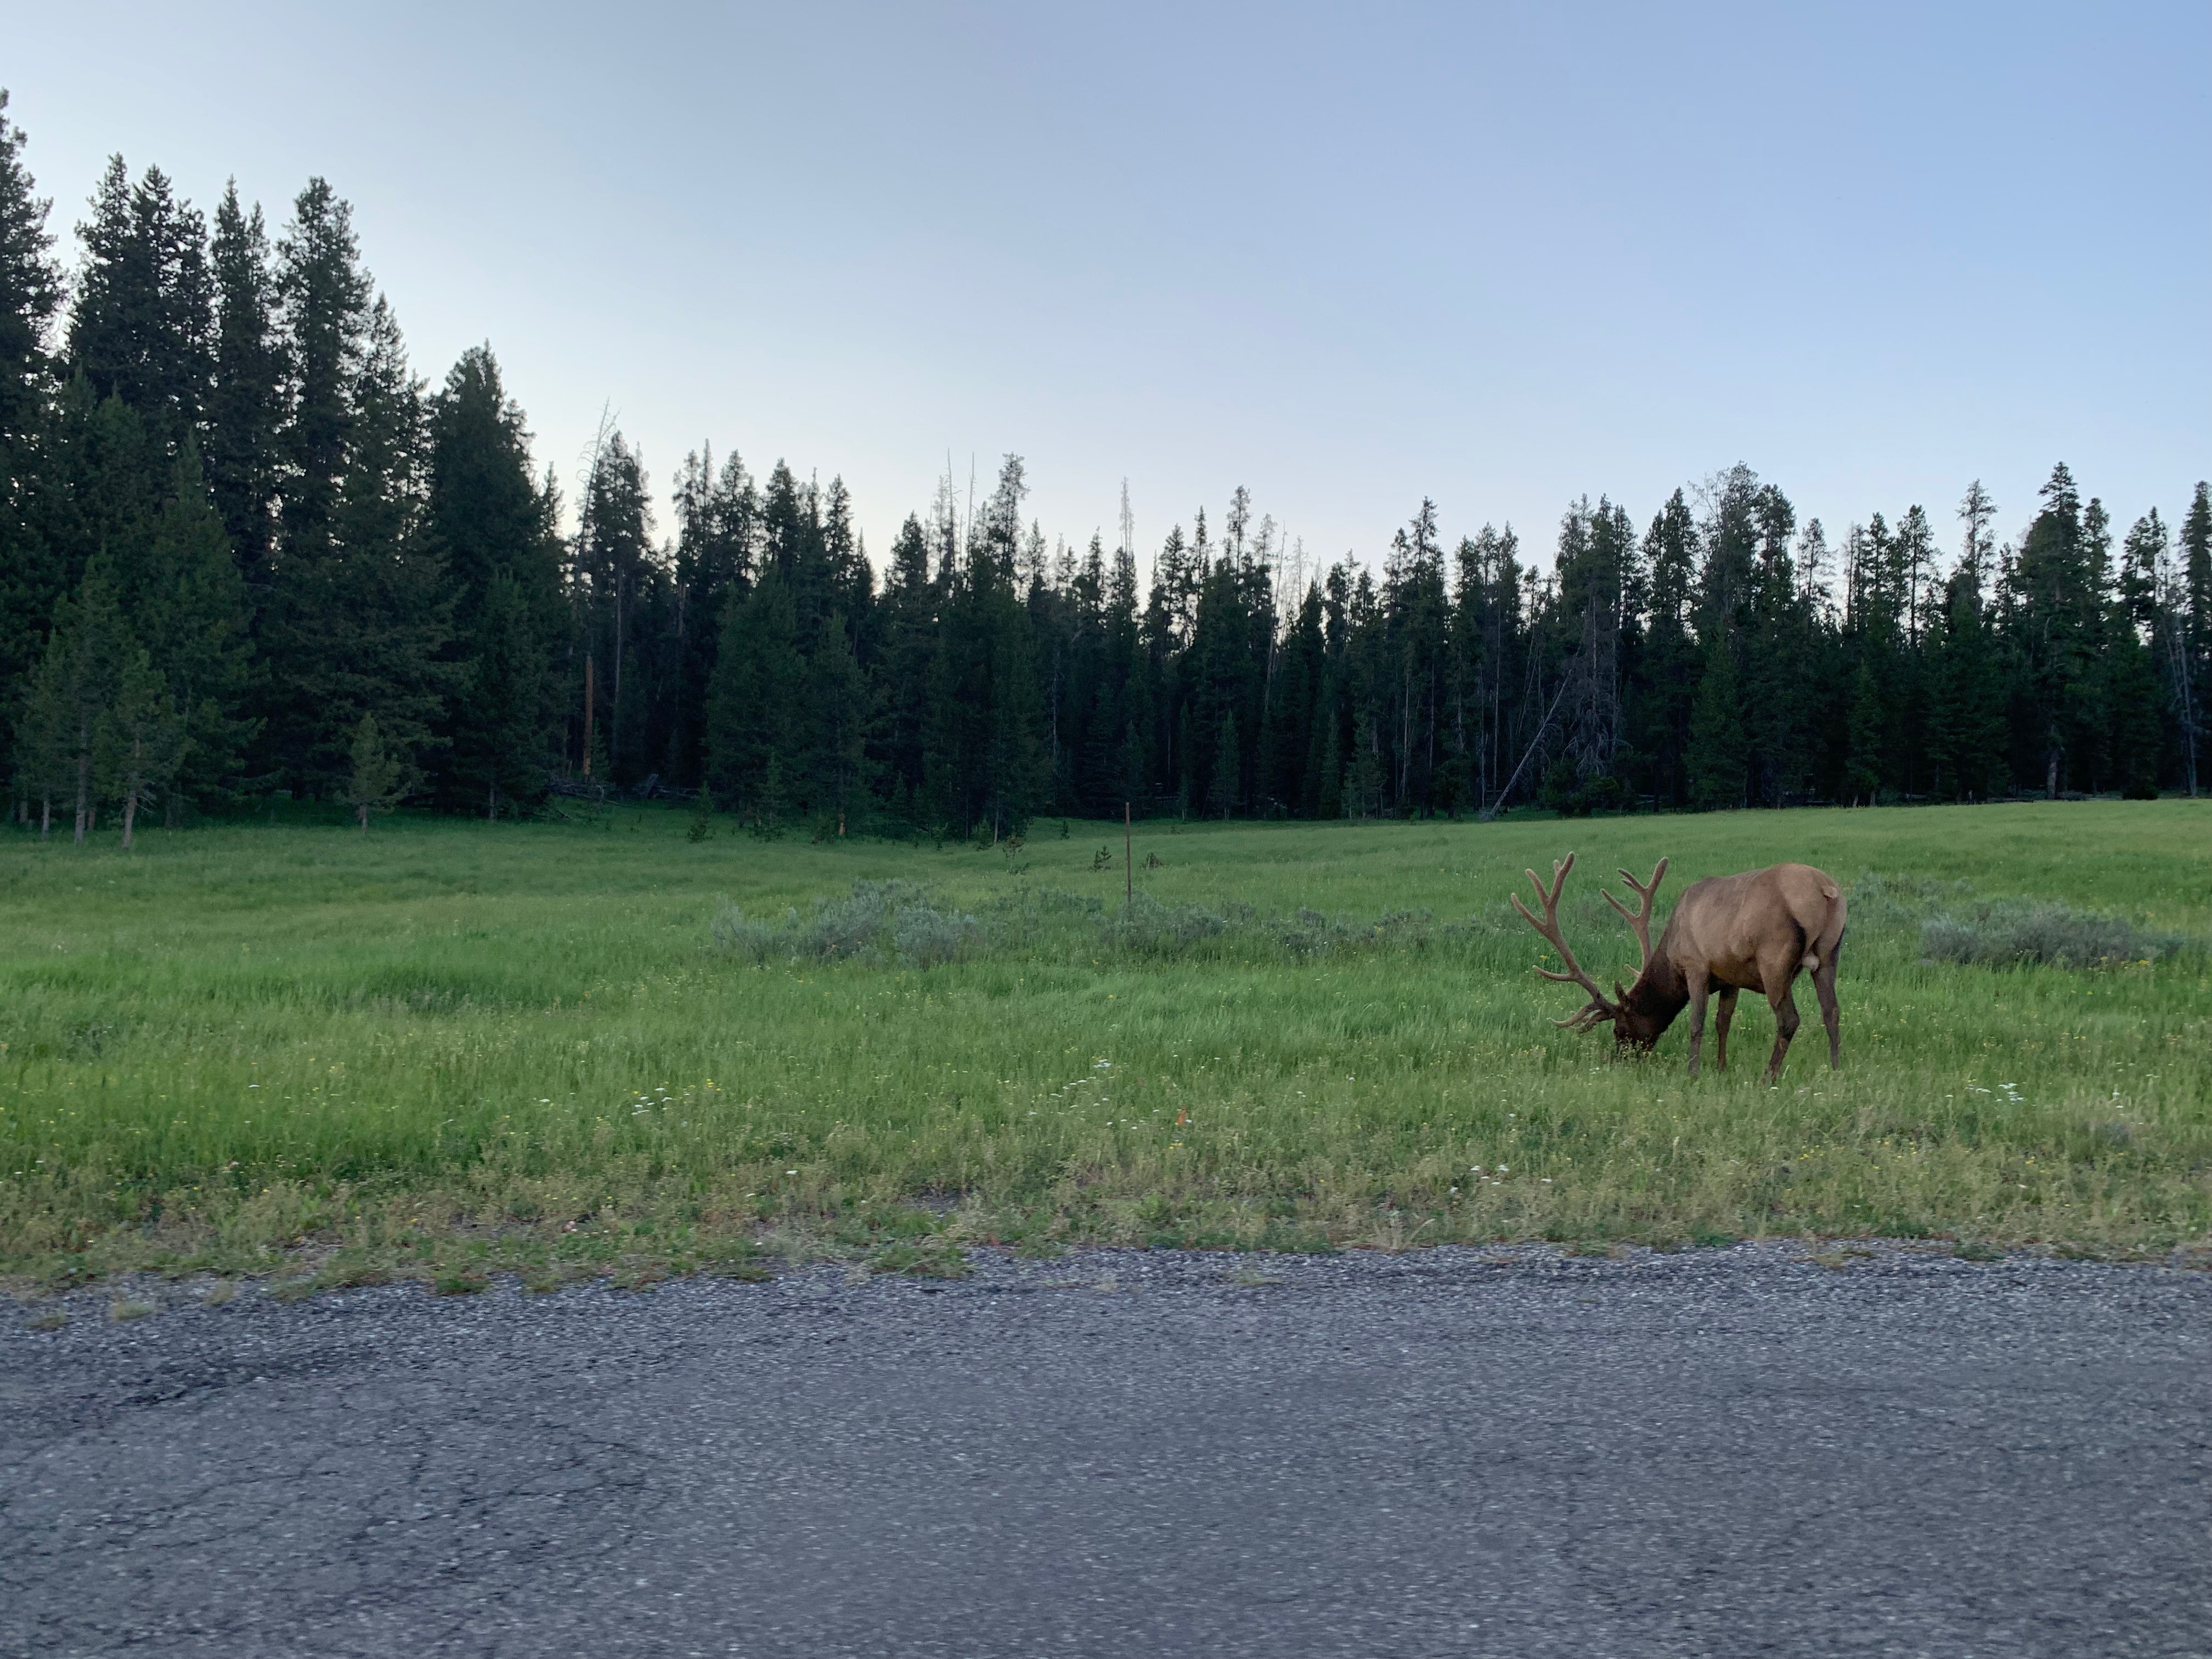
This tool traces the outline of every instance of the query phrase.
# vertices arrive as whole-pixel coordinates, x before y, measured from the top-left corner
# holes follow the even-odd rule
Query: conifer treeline
[[[319,179],[300,192],[279,234],[228,190],[210,225],[160,174],[111,162],[79,229],[82,265],[66,278],[0,94],[0,731],[22,821],[66,827],[234,811],[276,791],[369,808],[400,793],[457,811],[527,813],[557,777],[696,792],[758,823],[1000,834],[1040,813],[1330,817],[1470,812],[1535,800],[1567,811],[1985,799],[2025,792],[2195,790],[2212,652],[2212,497],[2197,483],[2174,535],[2154,509],[2124,532],[2057,466],[2023,536],[2000,546],[1978,483],[1959,507],[1955,549],[1921,507],[1853,526],[1836,542],[1743,466],[1673,495],[1643,529],[1606,498],[1566,511],[1548,572],[1527,559],[1510,526],[1447,543],[1425,501],[1374,570],[1348,558],[1312,575],[1240,489],[1218,522],[1175,527],[1141,578],[1131,534],[1072,549],[1025,519],[1023,464],[1008,456],[986,500],[963,501],[949,478],[872,568],[845,489],[698,451],[678,471],[663,538],[642,459],[617,432],[601,443],[570,532],[489,348],[470,350],[433,391],[412,374],[395,317],[362,265],[347,208]]]

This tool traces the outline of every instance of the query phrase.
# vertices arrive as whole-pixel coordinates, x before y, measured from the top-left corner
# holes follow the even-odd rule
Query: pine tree
[[[1853,672],[1848,705],[1848,740],[1844,777],[1844,796],[1850,805],[1879,804],[1884,720],[1882,705],[1872,669],[1863,657]]]
[[[822,502],[820,543],[828,591],[826,609],[844,620],[855,659],[865,664],[872,655],[872,642],[868,627],[873,595],[873,574],[866,552],[864,538],[853,520],[851,497],[841,476],[833,476]]]
[[[1009,579],[1002,576],[994,581],[986,593],[987,680],[990,689],[989,723],[979,804],[995,839],[1021,830],[1048,799],[1049,775],[1043,741],[1043,710],[1034,628]]]
[[[580,653],[594,665],[592,687],[599,706],[592,711],[592,726],[606,736],[611,772],[601,775],[624,785],[641,778],[657,757],[647,745],[647,686],[640,682],[641,617],[654,610],[664,572],[655,562],[648,482],[641,458],[617,431],[603,443],[586,489],[576,548],[568,568],[568,589],[576,617]]]
[[[456,705],[466,712],[451,728],[445,792],[495,818],[501,809],[538,800],[544,793],[550,749],[543,692],[547,673],[539,634],[520,581],[502,570],[489,578],[477,600],[468,637],[468,653],[460,667],[465,686]]]
[[[187,800],[205,807],[237,804],[247,789],[246,755],[258,726],[245,712],[253,677],[250,599],[222,522],[211,501],[196,447],[188,441],[170,466],[168,489],[125,581],[132,632],[143,642],[181,720],[180,769],[162,792],[173,824],[176,807]]]
[[[743,598],[752,580],[758,528],[758,495],[740,457],[732,452],[716,471],[711,447],[686,455],[673,492],[678,528],[674,569],[676,658],[669,768],[678,782],[689,786],[705,779],[708,757],[708,703],[725,604],[732,594]]]
[[[1270,806],[1310,817],[1319,811],[1311,763],[1317,708],[1325,668],[1321,598],[1318,586],[1309,583],[1278,653],[1276,671],[1270,684],[1258,787]],[[1445,769],[1442,795],[1447,809],[1472,796],[1462,722],[1451,729],[1451,763]],[[1464,684],[1458,657],[1453,658],[1455,712],[1464,717]]]
[[[284,353],[277,331],[274,274],[261,210],[242,210],[234,179],[228,185],[216,212],[210,255],[216,313],[204,457],[210,485],[243,576],[256,592],[266,586],[276,537],[276,508],[281,482]]]
[[[40,428],[16,457],[23,470],[14,480],[12,511],[0,514],[0,539],[9,544],[0,573],[7,602],[0,610],[0,672],[12,689],[44,651],[49,626],[64,597],[76,592],[90,562],[105,550],[118,556],[135,577],[135,560],[156,515],[167,465],[137,414],[113,398],[100,402],[81,375],[63,385],[44,409]]]
[[[126,850],[132,846],[137,814],[145,803],[161,799],[174,777],[191,743],[164,678],[143,647],[133,647],[125,656],[115,676],[111,700],[100,713],[95,736],[95,770],[100,794],[120,805],[122,815],[121,844]]]
[[[70,682],[72,665],[66,652],[52,648],[51,645],[26,678],[13,722],[14,792],[17,802],[38,807],[40,840],[49,839],[56,803],[67,803],[76,786],[75,705]]]
[[[14,470],[11,459],[36,428],[47,369],[46,351],[47,330],[62,303],[64,286],[52,252],[52,240],[45,225],[52,204],[35,196],[33,180],[22,159],[27,135],[7,118],[8,93],[0,88],[0,465]],[[5,486],[7,474],[0,472],[0,486]]]
[[[33,450],[44,415],[49,377],[46,338],[64,290],[46,225],[51,203],[35,197],[33,179],[22,159],[26,135],[7,118],[8,94],[0,88],[0,752],[11,752],[16,743],[13,726],[28,678],[41,658],[56,604],[66,589],[44,539],[27,521],[27,500],[39,459]]]
[[[932,720],[928,702],[931,665],[935,654],[938,591],[930,570],[929,544],[920,518],[909,515],[893,543],[878,622],[878,658],[870,754],[879,793],[892,813],[912,823],[926,785],[925,744]]]
[[[362,831],[366,834],[372,812],[389,812],[422,786],[422,775],[408,757],[404,746],[387,740],[374,712],[363,714],[353,729],[349,750],[349,768],[342,798],[354,809]]]
[[[929,684],[929,725],[924,744],[930,812],[963,837],[988,826],[993,841],[1020,826],[1048,798],[1050,779],[1042,742],[1043,709],[1031,618],[1013,586],[1020,544],[1020,504],[1025,487],[1020,459],[1009,455],[967,553],[943,596]]]
[[[505,395],[496,362],[487,346],[465,352],[427,408],[428,485],[422,532],[441,562],[452,629],[449,652],[456,689],[436,720],[439,741],[453,756],[439,791],[446,804],[469,811],[536,799],[541,793],[562,706],[550,667],[552,652],[566,640],[569,613],[561,584],[559,549],[548,532],[546,507],[533,477],[524,412]]]
[[[1216,743],[1212,780],[1207,796],[1209,806],[1224,819],[1234,817],[1240,804],[1242,763],[1237,724],[1233,713],[1224,713]]]
[[[33,679],[18,737],[19,796],[41,801],[42,825],[50,819],[53,804],[63,801],[73,808],[75,842],[83,843],[102,796],[101,737],[128,671],[134,672],[143,651],[131,635],[105,559],[94,558],[75,594],[59,606],[42,661]]]
[[[281,440],[284,466],[281,518],[281,552],[288,563],[316,558],[328,550],[351,453],[357,403],[355,392],[366,351],[373,286],[360,266],[349,205],[337,198],[325,180],[313,178],[295,201],[293,221],[278,245],[276,277],[285,370],[290,398]]]
[[[2173,599],[2167,608],[2172,621],[2173,682],[2179,696],[2187,788],[2192,796],[2197,794],[2200,744],[2205,726],[2207,705],[2212,702],[2212,485],[2200,480],[2183,520],[2180,532],[2181,565]]]
[[[1933,788],[1941,798],[1984,800],[2004,789],[2004,693],[2000,661],[1986,612],[1987,586],[1992,573],[1994,543],[1989,530],[1996,508],[1978,479],[1971,486],[1958,514],[1966,528],[1960,560],[1944,584],[1928,632],[1929,738]]]
[[[1897,635],[1890,660],[1891,683],[1884,689],[1890,717],[1886,770],[1896,779],[1900,792],[1917,795],[1929,786],[1930,769],[1927,735],[1929,690],[1923,671],[1926,661],[1925,637],[1937,593],[1936,541],[1925,509],[1915,503],[1899,520],[1891,553],[1897,576]]]
[[[846,833],[848,815],[859,805],[865,785],[869,705],[868,686],[852,647],[845,621],[833,614],[819,619],[814,647],[805,664],[804,684],[809,726],[803,760],[806,808],[825,820],[834,815],[838,836]]]
[[[743,599],[733,593],[726,599],[720,644],[710,690],[708,710],[708,782],[717,798],[732,805],[758,827],[773,829],[785,807],[790,768],[799,757],[804,735],[799,728],[805,665],[798,650],[796,611],[790,591],[779,573],[771,570]]]
[[[2091,781],[2103,724],[2096,708],[2095,661],[2104,606],[2084,511],[2071,474],[2062,463],[2040,490],[2044,504],[2030,526],[2010,574],[2010,605],[2024,660],[2022,745],[2038,757],[2046,793],[2055,799],[2070,775],[2085,783]]]
[[[214,291],[208,264],[205,222],[187,203],[176,200],[166,176],[152,167],[132,185],[120,155],[113,156],[92,204],[93,218],[77,228],[84,254],[69,331],[66,358],[73,369],[85,375],[100,398],[116,397],[140,413],[164,441],[173,447],[198,434],[208,398],[213,362]]]
[[[433,750],[456,671],[447,654],[452,609],[439,556],[424,527],[423,409],[420,385],[410,373],[396,321],[380,298],[361,330],[356,365],[342,388],[338,424],[343,440],[326,508],[319,520],[294,520],[287,501],[287,532],[263,635],[272,673],[268,732],[277,763],[299,791],[318,796],[338,788],[347,775],[350,738],[363,714],[374,713],[384,741],[414,758]]]
[[[1698,555],[1698,533],[1682,491],[1678,489],[1653,520],[1644,539],[1642,556],[1649,582],[1649,613],[1638,677],[1631,682],[1628,744],[1643,763],[1639,784],[1664,805],[1679,805],[1690,799],[1688,755],[1698,670],[1698,649],[1691,629],[1691,605]],[[1494,707],[1502,688],[1494,688]]]
[[[1703,810],[1733,808],[1745,805],[1748,746],[1745,733],[1733,629],[1723,620],[1705,643],[1703,668],[1695,693],[1686,760],[1692,804]]]
[[[1318,722],[1315,736],[1316,747],[1310,767],[1314,805],[1311,817],[1326,821],[1351,816],[1346,788],[1344,724],[1338,715],[1339,700],[1334,684],[1325,682],[1322,702],[1322,717]]]
[[[2160,631],[2159,574],[2167,555],[2167,532],[2154,508],[2132,526],[2126,538],[2112,613],[2106,621],[2103,665],[2106,702],[2111,721],[2107,740],[2115,779],[2126,799],[2154,799],[2159,792],[2159,775],[2165,744],[2158,666],[2151,645]]]

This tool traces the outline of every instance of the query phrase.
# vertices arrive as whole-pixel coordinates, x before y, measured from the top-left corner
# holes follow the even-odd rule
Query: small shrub
[[[1169,904],[1141,891],[1119,910],[1101,919],[1103,942],[1115,948],[1143,956],[1166,957],[1179,955],[1195,943],[1218,936],[1229,929],[1230,918],[1191,904]]]
[[[1430,939],[1433,918],[1428,910],[1387,912],[1371,922],[1341,917],[1333,918],[1310,908],[1302,908],[1289,917],[1275,919],[1269,926],[1275,940],[1295,957],[1302,958],[1332,956],[1360,951],[1421,946]]]
[[[901,960],[913,966],[927,967],[954,960],[980,931],[975,918],[965,914],[939,911],[926,904],[915,903],[902,908],[896,916],[892,945]]]
[[[1940,903],[1961,901],[1972,895],[1973,884],[1965,878],[1948,883],[1924,877],[1878,873],[1863,870],[1848,890],[1849,926],[1861,931],[1887,931],[1908,927]]]
[[[2081,910],[2057,902],[2003,901],[1980,905],[1970,913],[1938,913],[1921,922],[1921,950],[1926,961],[1983,966],[2051,965],[2081,969],[2154,960],[2174,953],[2185,942],[2176,937],[2141,928],[2124,918]]]
[[[715,954],[759,963],[777,960],[830,962],[896,952],[907,960],[945,960],[976,927],[973,917],[937,911],[927,902],[927,889],[908,880],[857,881],[846,898],[815,900],[808,915],[790,908],[778,926],[751,920],[726,899],[710,923],[710,948]]]
[[[757,962],[765,960],[772,953],[776,936],[775,930],[764,924],[749,920],[741,909],[726,899],[709,925],[711,947],[716,953]]]
[[[811,915],[792,931],[791,954],[803,959],[826,961],[850,958],[866,954],[880,943],[892,909],[910,896],[919,898],[921,890],[913,884],[902,881],[856,882],[849,896],[839,901],[816,900]]]

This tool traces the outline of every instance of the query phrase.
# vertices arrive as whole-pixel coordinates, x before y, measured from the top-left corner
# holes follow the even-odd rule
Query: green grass
[[[302,823],[143,832],[136,852],[0,839],[0,1270],[35,1285],[136,1269],[294,1272],[328,1285],[406,1276],[461,1294],[503,1268],[546,1287],[580,1273],[759,1273],[763,1257],[830,1252],[884,1272],[957,1273],[962,1245],[993,1239],[1042,1254],[1087,1240],[1297,1249],[1546,1237],[1584,1246],[1770,1235],[1920,1236],[2110,1254],[2172,1249],[2212,1230],[2212,805],[2175,800],[1494,823],[1139,827],[1139,884],[1159,901],[1253,917],[1188,945],[1131,943],[1046,891],[1119,905],[1118,826],[1043,822],[1018,855],[968,848],[686,838],[687,813],[626,808],[599,822],[520,826],[404,818],[359,833]],[[1528,972],[1541,947],[1505,906],[1520,871],[1574,848],[1583,854],[1562,915],[1592,972],[1628,978],[1634,945],[1596,893],[1614,866],[1674,860],[1661,910],[1691,879],[1794,857],[1862,888],[1841,962],[1846,1066],[1832,1077],[1814,1006],[1779,1088],[1760,1086],[1771,1019],[1747,996],[1729,1073],[1685,1077],[1683,1022],[1645,1064],[1614,1064],[1609,1039],[1555,1030],[1579,997]],[[964,958],[937,966],[718,955],[709,929],[725,900],[757,919],[890,878],[921,883],[982,923]],[[2154,961],[2083,970],[1923,963],[1923,917],[1996,900],[2061,901],[2198,943]],[[1433,917],[1308,955],[1262,924],[1301,907],[1357,921],[1426,909]]]

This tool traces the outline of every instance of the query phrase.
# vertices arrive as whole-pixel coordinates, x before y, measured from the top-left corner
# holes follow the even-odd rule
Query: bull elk
[[[1541,921],[1514,895],[1514,906],[1556,951],[1568,971],[1535,970],[1547,979],[1577,984],[1589,994],[1589,1003],[1560,1026],[1585,1030],[1611,1021],[1619,1049],[1648,1054],[1686,1005],[1692,1010],[1687,1072],[1698,1073],[1708,992],[1717,989],[1716,1067],[1725,1070],[1729,1031],[1740,988],[1762,993],[1775,1012],[1777,1036],[1765,1077],[1770,1084],[1778,1076],[1800,1020],[1790,991],[1798,973],[1809,970],[1828,1036],[1832,1070],[1840,1063],[1839,1014],[1835,990],[1838,954],[1846,921],[1846,902],[1835,881],[1818,869],[1796,862],[1695,883],[1682,892],[1655,951],[1649,933],[1653,899],[1668,864],[1661,859],[1647,884],[1624,870],[1619,872],[1641,901],[1635,913],[1601,889],[1601,896],[1629,922],[1644,958],[1637,980],[1624,992],[1616,980],[1611,998],[1583,971],[1563,938],[1556,915],[1560,892],[1576,857],[1554,863],[1554,878],[1548,890],[1532,870],[1526,872],[1543,907]]]

